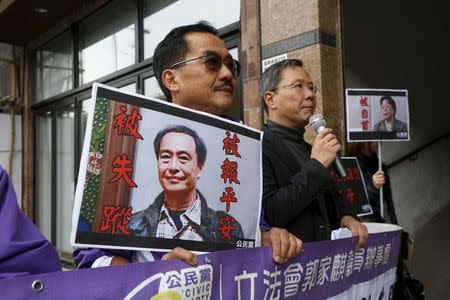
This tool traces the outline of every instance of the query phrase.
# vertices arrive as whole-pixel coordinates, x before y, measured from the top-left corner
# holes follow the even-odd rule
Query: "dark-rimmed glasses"
[[[308,89],[315,95],[317,95],[320,91],[319,87],[310,85],[310,86],[302,84],[302,83],[297,82],[292,84],[291,84],[276,88],[270,90],[273,92],[274,92],[278,89],[283,88],[290,88],[294,89],[298,91],[303,91],[305,94]]]
[[[206,58],[203,62],[208,69],[209,70],[215,72],[219,72],[223,63],[227,67],[234,76],[239,76],[240,72],[240,63],[236,60],[229,56],[228,56],[223,59],[218,53],[214,52],[208,52],[204,54],[204,55],[184,60],[177,62],[170,66],[170,69],[173,69],[179,66],[188,62],[203,58]]]

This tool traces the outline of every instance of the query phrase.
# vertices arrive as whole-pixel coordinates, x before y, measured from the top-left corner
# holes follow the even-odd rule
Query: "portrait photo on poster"
[[[346,89],[346,115],[347,141],[355,142],[358,141],[409,141],[410,137],[408,94],[408,90],[374,89]]]
[[[83,150],[79,175],[84,181],[79,180],[75,200],[72,235],[74,246],[145,250],[169,250],[177,246],[198,252],[255,247],[261,207],[261,132],[241,124],[160,101],[98,85],[91,118],[85,143],[90,151]]]

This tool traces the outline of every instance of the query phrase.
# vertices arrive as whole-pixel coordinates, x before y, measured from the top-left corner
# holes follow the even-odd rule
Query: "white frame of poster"
[[[363,186],[364,192],[366,196],[367,202],[370,207],[370,212],[363,213],[359,214],[357,214],[358,217],[373,214],[373,212],[368,195],[364,177],[361,170],[358,160],[356,157],[348,157],[344,156],[346,157],[340,157],[341,160],[355,160],[357,165],[361,180]]]
[[[385,89],[354,89],[350,88],[346,90],[346,97],[345,101],[346,109],[346,119],[347,141],[352,142],[377,141],[410,141],[410,128],[409,109],[408,92],[407,90]],[[402,116],[400,121],[407,124],[407,132],[381,131],[374,131],[375,120],[379,119],[380,104],[379,102],[382,96],[391,96],[396,103],[397,108],[396,112],[401,111]],[[355,105],[355,103],[350,103],[350,97],[366,97],[365,102],[369,102],[370,111],[367,110],[361,102]],[[355,127],[355,124],[360,124],[364,122],[368,122],[368,130],[364,132],[363,128]],[[356,117],[356,112],[360,113],[360,116]],[[363,119],[360,123],[361,117]]]
[[[92,100],[87,123],[83,150],[81,158],[72,219],[71,243],[75,247],[85,247],[119,249],[168,251],[178,246],[198,253],[239,248],[250,248],[259,246],[259,223],[261,211],[262,183],[262,155],[261,150],[262,132],[237,122],[156,99],[94,83],[92,94]],[[101,99],[138,108],[142,116],[147,112],[150,125],[146,124],[140,119],[139,132],[144,139],[136,139],[136,144],[134,166],[142,164],[142,160],[147,156],[153,160],[154,168],[153,173],[157,173],[157,166],[153,143],[156,133],[169,125],[176,125],[195,126],[194,129],[202,139],[207,149],[207,159],[205,163],[205,169],[210,165],[215,178],[207,174],[207,180],[202,175],[198,181],[204,180],[203,186],[199,184],[195,187],[204,195],[208,206],[215,211],[225,211],[226,205],[220,199],[225,186],[233,186],[239,205],[232,203],[228,214],[236,219],[241,224],[244,235],[243,239],[233,240],[233,243],[212,242],[163,238],[94,232],[82,232],[77,230],[83,198],[87,185],[91,141],[92,135],[95,130],[94,123],[98,121],[94,116],[97,99]],[[150,184],[145,181],[145,176],[141,176],[146,184],[136,182],[138,190],[140,185],[147,190],[139,195],[135,193],[136,189],[130,188],[128,203],[130,207],[139,202],[153,200],[153,196],[143,196],[160,194],[163,190],[159,182]],[[225,161],[222,166],[216,164],[227,159],[234,161],[238,161],[240,185],[228,178],[224,177],[218,172],[222,172]],[[239,152],[243,156],[238,158],[225,153],[223,146],[227,136],[231,138],[233,134],[239,137]],[[137,166],[132,172],[132,181],[138,178],[136,174]],[[142,146],[145,140],[150,138],[150,142],[146,146]],[[108,110],[108,119],[112,117],[113,111]],[[218,185],[218,181],[223,181],[222,186]],[[247,186],[254,186],[254,189],[248,189]],[[216,147],[211,147],[211,143],[215,143]],[[209,134],[203,138],[201,134]],[[109,140],[107,135],[104,140]],[[141,206],[140,211],[146,206]],[[107,162],[101,162],[108,166]],[[106,184],[102,188],[107,189]],[[134,201],[133,197],[139,200]]]

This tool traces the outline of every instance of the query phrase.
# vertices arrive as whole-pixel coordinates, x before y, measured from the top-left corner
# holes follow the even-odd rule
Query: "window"
[[[239,21],[240,15],[240,0],[230,0],[226,1],[220,0],[177,0],[179,1],[169,0],[158,1],[150,0],[144,0],[144,58],[152,57],[157,44],[175,27],[189,24],[197,22],[201,20],[205,20],[211,23],[215,28],[220,28]]]
[[[79,25],[80,47],[79,56],[79,79],[80,85],[91,81],[131,65],[135,63],[136,55],[136,42],[135,37],[137,13],[134,1],[113,1],[113,2],[84,20]]]
[[[162,100],[166,100],[166,98],[164,94],[160,88],[157,81],[156,77],[153,76],[148,78],[144,79],[144,95]]]
[[[36,207],[37,223],[38,227],[48,240],[52,241],[52,199],[51,195],[52,181],[52,139],[52,119],[51,112],[44,112],[36,115],[36,136],[35,155],[36,159],[35,176],[35,195],[37,203]]]
[[[56,246],[60,251],[72,254],[72,247],[69,240],[72,222],[72,214],[74,194],[74,118],[74,105],[72,104],[56,110],[56,141],[55,145],[56,163],[56,215]]]
[[[14,75],[13,69],[14,65],[12,63],[0,60],[0,99],[6,98],[12,94],[12,78]],[[4,46],[0,43],[0,58],[7,59],[12,59],[8,57],[11,56],[3,53],[4,52],[10,52],[8,51],[4,51],[6,50]],[[13,48],[11,47],[6,47],[9,48]]]
[[[35,100],[37,101],[49,98],[71,89],[73,88],[73,42],[71,32],[66,32],[43,46],[39,50],[35,52]]]
[[[133,83],[120,87],[121,90],[128,92],[136,93],[136,83]]]
[[[79,135],[80,155],[81,153],[84,141],[84,137],[86,132],[87,119],[90,106],[92,102],[91,98],[87,98],[80,101],[80,108]]]
[[[36,150],[36,172],[35,176],[36,180],[37,216],[37,225],[47,238],[54,243],[59,250],[64,253],[72,254],[72,247],[69,240],[71,229],[72,208],[74,195],[74,161],[75,157],[74,152],[74,104],[70,104],[51,111],[46,111],[37,113],[36,120],[37,129]]]

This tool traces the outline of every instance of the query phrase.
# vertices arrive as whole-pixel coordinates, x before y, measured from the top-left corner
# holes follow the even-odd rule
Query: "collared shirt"
[[[157,238],[181,239],[186,240],[190,240],[203,241],[202,235],[201,237],[195,228],[201,224],[201,202],[198,193],[196,199],[192,206],[182,214],[180,215],[180,219],[182,223],[182,226],[180,230],[178,230],[172,218],[170,217],[168,209],[165,203],[163,205],[161,209],[156,235]]]

